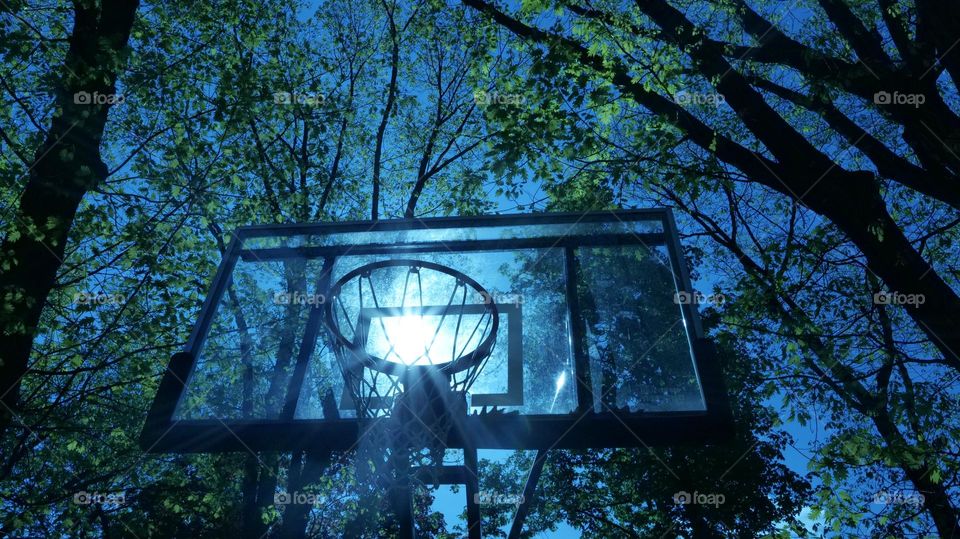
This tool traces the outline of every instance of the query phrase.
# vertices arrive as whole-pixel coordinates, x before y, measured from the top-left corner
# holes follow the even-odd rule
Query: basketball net
[[[332,287],[326,307],[327,324],[334,338],[334,349],[360,422],[362,441],[358,446],[358,471],[362,478],[371,471],[379,482],[396,479],[397,465],[439,470],[453,430],[462,426],[467,416],[466,392],[474,382],[491,354],[499,323],[497,308],[490,295],[474,281],[456,270],[437,264],[413,260],[389,260],[366,265],[349,272]],[[411,331],[423,332],[415,346],[410,347]],[[413,320],[413,324],[387,324],[391,316],[393,321]],[[402,357],[401,351],[416,351],[416,357]]]

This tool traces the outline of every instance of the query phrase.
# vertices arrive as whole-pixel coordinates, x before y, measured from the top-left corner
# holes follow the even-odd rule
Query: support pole
[[[403,539],[416,539],[414,516],[412,497],[409,453],[404,447],[391,455],[392,467],[394,471],[393,484],[391,488],[391,503],[399,528],[398,538]]]
[[[468,535],[468,539],[481,539],[482,534],[481,521],[481,514],[479,500],[479,482],[477,460],[477,451],[475,447],[466,447],[463,449],[464,457],[464,465],[467,471],[465,479],[467,502],[467,513]]]
[[[538,450],[532,467],[529,474],[524,488],[522,501],[517,508],[508,538],[515,539],[519,538],[526,518],[536,490],[542,471],[547,454],[547,450]]]

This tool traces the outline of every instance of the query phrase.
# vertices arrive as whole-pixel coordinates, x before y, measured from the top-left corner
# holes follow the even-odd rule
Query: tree
[[[348,482],[332,483],[326,476],[350,467],[337,455],[325,470],[318,455],[275,455],[143,457],[136,436],[155,389],[156,377],[172,351],[181,345],[233,227],[255,223],[361,218],[370,210],[370,158],[380,110],[382,51],[390,49],[381,3],[330,2],[314,16],[304,15],[307,5],[238,1],[208,6],[167,4],[146,6],[132,32],[128,64],[115,66],[115,83],[128,106],[115,105],[102,128],[103,175],[79,205],[55,278],[40,299],[40,313],[18,403],[18,428],[3,438],[0,499],[4,533],[125,534],[196,536],[221,531],[326,534],[341,532],[358,505]],[[468,60],[482,34],[469,34],[455,61],[433,64],[412,48],[402,48],[394,117],[384,133],[383,207],[415,210],[419,215],[456,210],[460,200],[439,193],[453,181],[446,174],[465,170],[475,179],[455,187],[464,199],[479,200],[479,176],[467,161],[481,126],[461,114],[471,102],[475,74]],[[4,112],[12,111],[2,123],[4,158],[26,156],[24,148],[46,136],[37,118],[51,117],[55,107],[24,90],[41,83],[44,62],[63,62],[69,32],[59,23],[72,21],[73,11],[32,5],[2,23],[18,40],[4,43]],[[434,6],[416,12],[405,39],[426,42],[431,32],[456,34],[467,25],[456,17],[446,20]],[[317,483],[333,494],[329,507],[276,507],[273,495],[282,488],[317,488]],[[119,491],[126,495],[126,504],[104,507],[73,504],[76,491]],[[21,185],[15,181],[31,164],[3,160],[2,200],[16,201]],[[430,151],[424,151],[427,132],[418,127],[438,110],[430,89],[440,94],[442,115]],[[6,221],[3,234],[11,242],[25,233],[17,220]],[[277,361],[259,373],[258,384],[283,370]],[[413,178],[421,178],[418,195],[410,202]],[[450,80],[419,77],[438,69]],[[131,479],[131,467],[138,467],[143,474]],[[425,172],[415,165],[429,156]],[[15,318],[26,314],[13,304]]]
[[[482,0],[465,0],[465,4],[497,21],[530,47],[529,94],[540,97],[522,114],[498,121],[520,144],[503,139],[496,155],[534,159],[536,153],[566,162],[539,177],[559,197],[592,185],[610,186],[616,204],[666,203],[688,212],[699,233],[715,240],[698,260],[724,276],[724,263],[768,276],[763,284],[734,275],[723,283],[738,294],[725,322],[763,346],[776,347],[793,366],[788,376],[814,376],[800,386],[817,388],[816,395],[783,396],[792,412],[800,413],[796,401],[827,400],[838,415],[851,413],[885,440],[914,429],[903,414],[920,418],[913,381],[924,372],[950,377],[928,389],[934,394],[948,393],[957,368],[956,328],[942,320],[957,319],[956,273],[950,260],[957,226],[950,141],[956,140],[955,87],[942,77],[956,57],[929,31],[954,15],[951,7],[924,5],[904,7],[882,2],[879,19],[873,2],[818,2],[801,28],[774,24],[778,4],[749,5],[744,2],[528,3],[515,15]],[[926,513],[942,535],[949,536],[957,526],[954,486],[956,462],[944,445],[957,427],[952,422],[935,427],[935,435],[915,434],[891,444],[898,456],[890,456],[924,495]],[[848,430],[837,428],[836,450],[864,467],[871,429]],[[938,297],[931,305],[863,306],[883,289]],[[831,490],[825,478],[846,480],[839,461],[817,464],[827,492]],[[841,526],[858,526],[849,514],[857,504],[832,514]],[[542,25],[530,23],[547,10],[556,10]],[[911,446],[925,455],[918,459],[899,450]],[[866,389],[858,385],[876,374],[876,388]],[[890,515],[882,515],[866,526],[885,526]],[[797,388],[770,387],[778,395]],[[902,527],[916,515],[896,520]],[[943,419],[929,409],[929,420]]]
[[[108,1],[99,6],[92,2],[74,3],[74,19],[68,47],[58,73],[52,73],[55,108],[41,146],[36,151],[32,162],[25,162],[29,174],[13,216],[17,227],[7,231],[0,252],[0,293],[4,299],[3,332],[0,336],[0,346],[4,351],[0,371],[0,436],[18,416],[21,380],[25,373],[42,311],[64,258],[69,234],[78,208],[84,195],[105,179],[108,169],[101,159],[100,148],[108,113],[116,98],[116,80],[126,61],[126,48],[139,1]],[[40,31],[31,27],[40,40],[46,39]]]

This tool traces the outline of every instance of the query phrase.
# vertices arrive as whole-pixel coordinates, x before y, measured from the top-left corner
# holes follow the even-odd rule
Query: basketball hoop
[[[446,446],[449,432],[458,417],[466,417],[466,393],[481,371],[495,344],[499,323],[498,309],[490,294],[475,281],[457,270],[431,262],[401,259],[379,261],[361,266],[347,273],[330,288],[324,314],[334,345],[336,355],[359,420],[370,424],[373,419],[391,418],[382,428],[390,439],[389,448],[417,451],[428,448],[434,462]]]

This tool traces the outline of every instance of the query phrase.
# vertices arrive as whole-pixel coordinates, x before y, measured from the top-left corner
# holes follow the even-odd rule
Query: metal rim
[[[455,269],[436,263],[412,259],[392,259],[373,262],[356,268],[347,273],[331,286],[324,307],[324,322],[338,345],[348,350],[366,366],[378,371],[397,376],[413,373],[418,377],[432,370],[445,374],[461,372],[479,364],[491,354],[499,328],[499,311],[492,295],[472,278]],[[488,299],[483,304],[488,306],[492,320],[489,334],[484,339],[476,348],[459,356],[451,361],[438,365],[406,365],[372,355],[345,337],[340,331],[334,315],[333,305],[344,285],[358,276],[380,268],[404,266],[429,269],[446,274],[466,284],[483,297]]]

